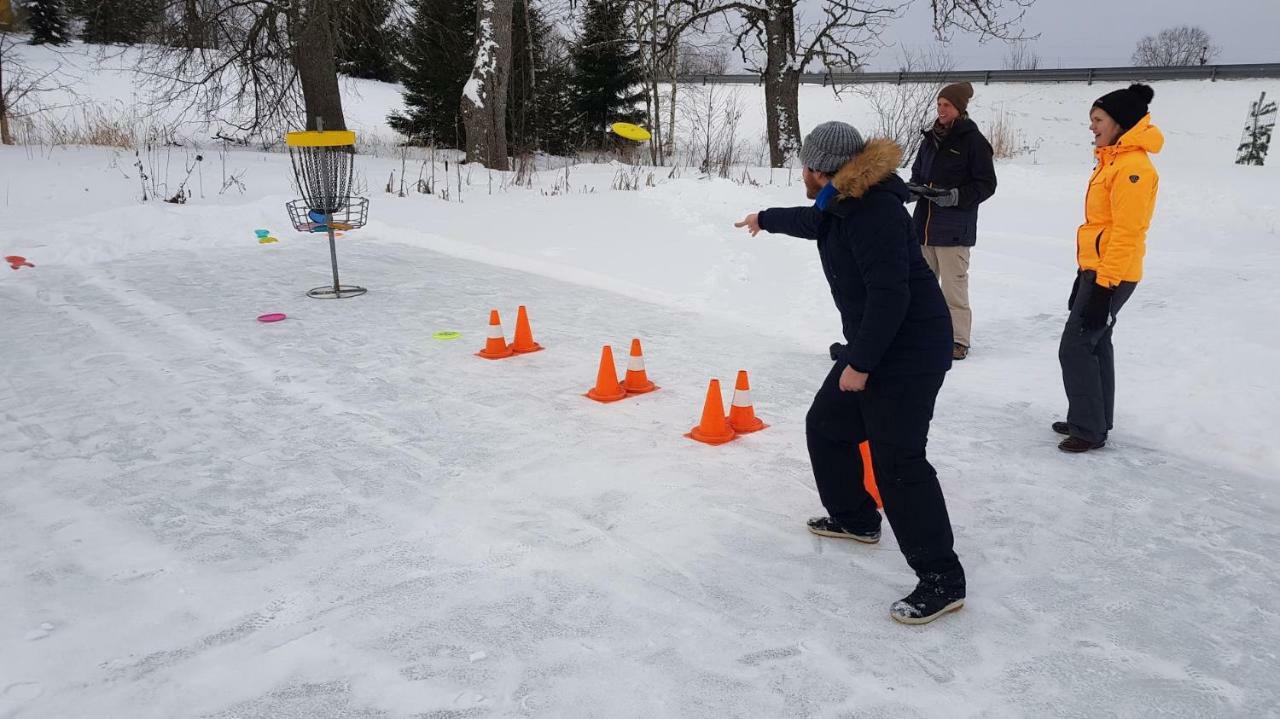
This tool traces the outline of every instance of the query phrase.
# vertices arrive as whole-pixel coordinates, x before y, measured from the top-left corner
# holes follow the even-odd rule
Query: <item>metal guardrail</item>
[[[801,84],[831,85],[930,83],[965,81],[984,84],[1000,83],[1063,82],[1120,82],[1192,79],[1213,81],[1241,79],[1280,78],[1280,63],[1260,63],[1174,67],[1117,67],[1016,70],[959,70],[940,73],[930,72],[810,73],[800,75]],[[679,78],[679,82],[685,84],[762,84],[762,76],[751,74],[730,75],[692,75]]]

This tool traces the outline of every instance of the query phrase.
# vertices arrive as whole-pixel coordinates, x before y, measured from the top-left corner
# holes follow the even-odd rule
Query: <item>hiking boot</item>
[[[1106,444],[1105,440],[1097,442],[1092,442],[1075,436],[1071,436],[1059,443],[1058,447],[1061,451],[1069,453],[1082,453],[1101,448]]]
[[[867,544],[874,544],[879,542],[881,534],[880,529],[868,530],[858,530],[846,527],[837,522],[829,517],[813,517],[808,520],[807,525],[810,532],[817,535],[829,537],[850,539]]]
[[[969,348],[963,344],[957,343],[953,343],[953,359],[957,361],[966,359],[969,352]]]
[[[930,623],[944,614],[955,611],[963,607],[965,598],[965,591],[962,578],[959,584],[949,579],[948,574],[922,574],[915,590],[907,596],[892,605],[890,611],[891,618],[901,623],[916,625]],[[962,573],[957,572],[961,578]]]
[[[1070,436],[1070,426],[1068,422],[1060,422],[1053,422],[1051,426],[1054,432],[1061,435]]]
[[[831,360],[834,361],[838,360],[840,353],[845,349],[846,345],[838,342],[835,342],[830,345],[829,351]]]

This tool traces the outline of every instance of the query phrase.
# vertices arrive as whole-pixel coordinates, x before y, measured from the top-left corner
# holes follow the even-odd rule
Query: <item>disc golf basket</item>
[[[367,288],[340,284],[336,254],[335,232],[353,230],[364,226],[367,222],[368,199],[351,196],[354,165],[355,133],[350,131],[324,131],[320,130],[291,132],[286,135],[292,166],[302,197],[286,204],[292,226],[300,232],[324,233],[328,235],[333,280],[332,285],[313,288],[306,293],[309,297],[327,299],[345,298],[366,294]]]

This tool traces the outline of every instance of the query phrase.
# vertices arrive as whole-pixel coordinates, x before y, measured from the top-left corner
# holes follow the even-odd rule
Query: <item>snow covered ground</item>
[[[1047,426],[1065,410],[1055,357],[1090,159],[1083,117],[1100,86],[980,87],[975,116],[1001,105],[1040,151],[999,165],[1000,191],[984,209],[974,264],[975,350],[943,387],[931,442],[971,582],[965,610],[922,630],[894,625],[886,608],[914,584],[890,534],[875,548],[813,538],[801,523],[820,510],[804,451],[803,418],[840,328],[811,245],[782,237],[737,235],[730,224],[751,209],[804,201],[782,171],[750,170],[758,186],[655,174],[655,187],[615,193],[612,165],[570,167],[572,192],[549,196],[564,170],[540,172],[532,189],[488,188],[488,173],[464,170],[461,202],[381,191],[398,160],[361,157],[373,222],[338,241],[343,280],[370,287],[367,297],[326,303],[302,295],[329,277],[325,242],[285,229],[282,203],[291,197],[285,156],[231,151],[224,160],[247,188],[219,194],[223,156],[206,147],[188,205],[141,201],[134,153],[100,148],[0,148],[0,255],[23,254],[37,266],[0,274],[0,554],[0,717],[587,717],[780,716],[851,717],[1280,717],[1280,529],[1276,301],[1280,254],[1278,171],[1229,165],[1246,102],[1267,83],[1158,83],[1154,113],[1169,138],[1144,282],[1117,327],[1118,427],[1106,451],[1062,457]],[[730,381],[736,369],[750,370],[757,411],[772,428],[717,449],[681,437],[698,418],[708,377]],[[621,356],[630,337],[640,336],[658,392],[605,407],[584,399],[605,341]],[[510,334],[517,304],[528,305],[542,353],[496,362],[477,360],[489,308],[499,308]],[[867,125],[859,98],[805,88],[804,126],[834,116]],[[194,148],[143,152],[144,165],[175,187]],[[384,86],[362,84],[354,125],[374,127],[391,102]],[[272,228],[280,244],[257,245],[253,229]],[[291,315],[274,326],[253,319],[272,310]],[[455,343],[430,338],[443,329],[463,331]]]

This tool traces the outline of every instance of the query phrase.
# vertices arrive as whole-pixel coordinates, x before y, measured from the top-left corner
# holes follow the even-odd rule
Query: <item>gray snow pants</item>
[[[1136,283],[1123,282],[1115,288],[1111,303],[1112,320],[1106,327],[1083,333],[1081,315],[1095,286],[1096,272],[1086,271],[1079,274],[1079,287],[1060,341],[1059,356],[1065,390],[1069,405],[1067,420],[1072,435],[1091,442],[1103,442],[1113,425],[1115,385],[1114,353],[1112,335],[1115,323],[1114,319],[1136,289]]]

